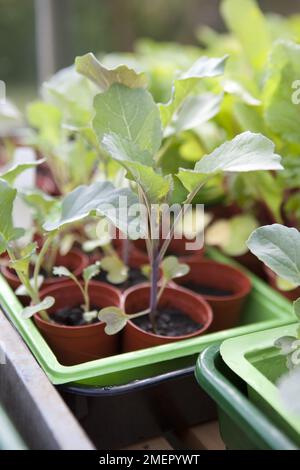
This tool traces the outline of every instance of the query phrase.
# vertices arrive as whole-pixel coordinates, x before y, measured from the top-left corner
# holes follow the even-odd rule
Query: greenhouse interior
[[[234,455],[231,451],[275,450],[300,450],[300,0],[0,0],[0,451],[0,463],[10,463],[18,457],[41,461],[40,453],[15,451],[47,451],[50,461],[76,465],[116,465],[127,469],[146,464],[201,464],[202,459]]]

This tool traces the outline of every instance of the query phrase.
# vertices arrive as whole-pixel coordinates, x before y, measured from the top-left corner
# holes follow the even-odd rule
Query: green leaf
[[[159,110],[150,93],[142,89],[132,89],[120,84],[114,84],[105,92],[96,96],[94,103],[95,115],[93,122],[93,127],[100,143],[105,134],[113,133],[137,145],[142,151],[147,150],[151,155],[155,154],[161,145],[162,133]]]
[[[187,97],[195,93],[197,86],[202,78],[214,77],[223,74],[227,57],[227,56],[220,58],[210,58],[203,56],[196,61],[187,71],[182,73],[174,83],[172,96],[169,102],[165,104],[160,104],[160,111],[161,119],[164,129],[170,124],[174,116],[178,112]]]
[[[235,137],[233,140],[224,143],[209,155],[204,156],[195,166],[195,170],[201,173],[208,174],[214,173],[219,171],[234,172],[239,172],[263,170],[278,170],[283,169],[280,156],[274,153],[275,146],[273,142],[262,135],[249,132],[245,132]]]
[[[250,215],[245,214],[241,215],[238,215],[229,219],[220,219],[208,227],[205,234],[205,241],[207,245],[220,246],[223,252],[231,256],[239,256],[245,254],[248,250],[246,243],[250,235],[258,226],[256,219]]]
[[[113,307],[108,307],[104,308],[99,312],[98,317],[100,321],[106,323],[105,329],[105,333],[109,335],[115,334],[122,330],[126,325],[129,318],[120,308],[111,306]]]
[[[74,276],[70,271],[69,269],[63,266],[54,266],[53,269],[53,274],[54,276],[65,277],[73,278]]]
[[[118,228],[125,233],[130,232],[130,225],[135,223],[142,224],[142,222],[138,216],[134,215],[132,216],[127,214],[129,207],[138,203],[138,199],[134,193],[128,189],[115,189],[111,183],[107,182],[97,182],[88,186],[80,186],[67,195],[62,201],[61,216],[54,221],[46,222],[43,227],[47,231],[53,231],[61,228],[68,224],[80,221],[92,215],[104,215]],[[140,228],[143,232],[143,227]]]
[[[132,162],[139,163],[146,166],[153,167],[154,161],[152,155],[146,150],[141,150],[138,145],[133,142],[114,133],[104,134],[102,141],[102,145],[107,152],[116,160],[125,165],[125,162]]]
[[[241,196],[244,196],[246,202],[249,198],[255,201],[263,201],[267,206],[277,221],[281,221],[281,207],[284,196],[284,187],[279,180],[277,176],[266,171],[262,171],[258,172],[249,172],[246,174],[239,174],[235,181],[236,188],[240,185]],[[239,197],[238,193],[236,197]]]
[[[31,306],[25,308],[22,312],[22,317],[26,319],[30,318],[30,317],[39,312],[50,308],[54,305],[55,301],[56,300],[52,297],[48,296],[44,299],[38,304]]]
[[[91,179],[95,169],[96,162],[98,155],[95,149],[90,149],[83,137],[79,133],[75,139],[66,142],[55,150],[54,154],[59,160],[63,161],[66,168],[65,172],[69,172],[68,179],[71,190],[80,184],[88,183]]]
[[[205,94],[187,97],[179,111],[174,116],[172,121],[165,131],[165,136],[169,136],[175,133],[179,133],[183,131],[192,129],[211,119],[219,112],[221,103],[223,98],[223,94],[217,95],[210,93],[205,93]]]
[[[72,233],[70,232],[68,233],[64,233],[61,238],[60,236],[59,247],[59,254],[63,256],[66,256],[70,251],[74,245],[77,240],[77,236],[76,233]]]
[[[45,161],[45,159],[39,159],[41,160],[34,161],[17,164],[12,167],[4,173],[0,174],[0,179],[5,180],[8,184],[13,185],[15,181],[16,178],[22,173],[28,169],[36,167]]]
[[[85,282],[89,282],[92,278],[99,274],[101,267],[100,263],[99,261],[92,265],[91,265],[84,269],[83,274],[83,278]]]
[[[118,256],[106,256],[100,260],[101,268],[107,271],[107,277],[108,281],[114,284],[120,284],[126,281],[128,276],[128,269],[127,267]]]
[[[289,291],[293,290],[298,286],[288,281],[276,275],[275,280],[277,288],[283,291]]]
[[[103,240],[86,240],[82,245],[82,249],[86,252],[88,253],[93,251],[96,249],[101,247],[105,245],[109,242],[109,240],[105,240],[104,244],[102,241]]]
[[[29,295],[29,294],[25,286],[21,284],[15,291],[15,294],[18,296],[24,296]],[[38,275],[37,283],[38,289],[41,287],[44,281],[44,276],[40,275]],[[35,288],[35,282],[34,278],[31,278],[29,281],[32,288]]]
[[[264,263],[279,276],[297,285],[300,285],[300,233],[294,228],[289,228],[279,224],[274,224],[267,226],[261,227],[255,230],[250,237],[247,243],[249,249],[254,254]]]
[[[6,181],[0,179],[0,202],[1,200],[0,209],[0,241],[1,239],[0,247],[1,249],[0,254],[5,251],[9,242],[18,238],[22,235],[23,232],[13,226],[12,214],[14,202],[17,194],[16,190],[10,187]]]
[[[260,70],[264,67],[267,60],[267,56],[271,46],[271,40],[268,25],[263,14],[257,5],[256,0],[224,0],[221,5],[221,11],[228,28],[232,31],[239,40],[243,47],[243,50],[250,62],[256,70]]]
[[[266,123],[272,131],[278,134],[283,138],[291,142],[300,143],[300,139],[299,130],[300,124],[299,101],[297,97],[298,92],[293,85],[299,80],[300,74],[300,45],[287,41],[280,41],[275,44],[272,50],[269,62],[269,69],[267,73],[267,78],[265,82],[264,95],[264,106]],[[294,101],[294,93],[297,94]]]
[[[293,306],[294,312],[298,319],[300,320],[300,298],[297,299],[297,300],[293,302]]]
[[[104,135],[102,143],[105,150],[127,170],[129,179],[132,179],[141,186],[150,203],[157,203],[166,196],[170,189],[169,181],[164,177],[156,172],[150,165],[153,161],[148,153],[140,151],[136,145],[114,134]]]
[[[96,319],[98,315],[98,311],[94,310],[95,311],[84,312],[83,315],[83,319],[88,323],[92,322],[92,320]]]
[[[31,243],[21,250],[20,255],[20,257],[15,260],[11,260],[8,265],[15,270],[24,273],[27,277],[29,273],[29,267],[37,248],[37,243],[35,242]]]
[[[57,204],[57,199],[37,189],[33,189],[35,190],[29,190],[22,194],[23,197],[26,202],[37,210],[47,214],[49,213],[55,204]]]
[[[37,189],[31,190],[25,190],[21,195],[24,200],[33,210],[33,215],[36,221],[41,225],[47,220],[52,219],[55,215],[59,214],[60,204],[57,198],[55,198]]]
[[[275,341],[274,346],[279,349],[280,349],[280,354],[284,355],[288,355],[289,354],[295,350],[295,345],[294,345],[296,338],[292,336],[284,336],[279,338]]]
[[[147,79],[144,73],[138,73],[134,70],[129,68],[125,65],[120,65],[112,69],[108,69],[99,62],[93,53],[88,53],[82,56],[76,57],[75,61],[76,71],[90,79],[103,91],[107,90],[113,83],[120,83],[131,88],[145,88],[147,85]]]
[[[61,135],[62,115],[61,111],[55,106],[51,104],[40,101],[37,101],[32,103],[27,106],[27,117],[30,124],[39,131],[39,138],[41,142],[47,145],[55,146],[59,143]]]
[[[95,94],[99,91],[97,86],[85,77],[75,71],[75,67],[71,66],[60,70],[47,81],[43,83],[42,90],[42,95],[45,101],[59,109],[64,125],[73,126],[79,128],[90,126],[90,122],[93,114],[93,101]]]
[[[170,281],[172,279],[184,276],[188,273],[190,269],[188,265],[186,264],[180,263],[176,257],[174,256],[167,256],[163,261],[161,267],[162,267],[163,275],[166,281]]]
[[[278,170],[283,169],[280,156],[274,153],[275,146],[272,141],[260,134],[256,134],[249,132],[244,132],[233,139],[224,143],[216,149],[210,154],[203,157],[200,161],[196,163],[194,170],[190,170],[180,169],[178,176],[187,189],[192,190],[204,179],[203,175],[218,173],[222,171],[227,172],[245,172],[261,170]]]
[[[151,277],[151,270],[152,272],[151,265],[149,264],[144,264],[146,265],[142,265],[140,271],[141,269],[141,271],[145,278],[147,278],[149,281]]]
[[[257,106],[261,105],[261,101],[256,98],[253,96],[251,94],[246,88],[244,88],[242,84],[236,81],[227,79],[223,81],[223,88],[225,92],[236,96],[239,97],[242,102],[250,106]]]

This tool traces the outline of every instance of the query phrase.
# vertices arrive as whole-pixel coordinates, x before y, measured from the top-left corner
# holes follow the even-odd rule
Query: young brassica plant
[[[81,186],[77,188],[60,201],[60,208],[56,217],[56,222],[49,220],[43,226],[45,236],[42,248],[38,252],[36,243],[31,243],[20,252],[15,249],[15,241],[24,234],[24,230],[14,227],[12,213],[17,191],[12,185],[18,174],[36,163],[24,164],[11,168],[7,173],[0,175],[0,198],[1,202],[0,213],[0,254],[7,252],[10,259],[10,265],[16,272],[26,293],[31,299],[32,305],[23,310],[23,317],[28,318],[39,311],[43,319],[50,321],[46,310],[53,305],[54,299],[49,297],[41,301],[39,294],[39,289],[43,280],[39,273],[52,242],[59,232],[71,224],[78,223],[85,219],[94,215],[106,216],[113,224],[126,233],[126,227],[122,218],[117,216],[110,208],[117,205],[120,211],[127,212],[127,204],[134,204],[138,202],[137,197],[128,189],[117,189],[109,182],[95,183],[89,186]],[[33,278],[30,275],[30,264],[34,264]],[[121,196],[123,207],[118,204]]]
[[[191,204],[197,194],[211,179],[221,172],[244,172],[260,170],[282,170],[279,156],[274,153],[274,144],[263,135],[246,132],[223,144],[197,162],[193,170],[181,168],[176,174],[164,174],[160,165],[165,143],[174,129],[184,129],[178,124],[194,122],[199,118],[202,123],[201,106],[190,106],[186,111],[187,101],[197,93],[197,87],[203,78],[214,77],[222,73],[226,58],[217,59],[202,57],[186,72],[175,81],[171,100],[165,104],[156,104],[148,91],[143,88],[136,88],[115,82],[104,92],[97,95],[94,100],[95,116],[93,122],[93,127],[102,148],[116,161],[125,168],[127,178],[135,184],[140,203],[146,210],[147,225],[149,232],[145,238],[151,267],[151,286],[150,304],[145,313],[149,313],[154,328],[157,313],[159,268],[173,235],[177,220],[185,211],[186,205]],[[157,234],[161,234],[162,212],[162,204],[171,205],[178,202],[181,206],[180,212],[171,224],[169,232],[161,244]],[[121,329],[127,317],[124,312],[115,316],[106,309],[99,317],[104,321],[110,320],[114,324],[113,331],[118,330],[118,318]],[[83,58],[89,65],[89,73],[96,77],[100,66],[89,56]],[[186,119],[181,120],[182,112]]]
[[[71,279],[78,287],[82,294],[83,300],[84,302],[83,307],[84,313],[83,315],[86,322],[88,323],[97,317],[97,311],[91,311],[90,306],[91,308],[90,302],[89,289],[88,291],[90,281],[100,272],[100,262],[96,262],[95,264],[91,265],[84,269],[83,274],[83,286],[79,279],[71,272],[67,268],[63,266],[57,266],[53,268],[53,274],[59,276],[67,277]]]
[[[291,228],[278,224],[272,224],[274,225],[264,226],[257,229],[253,232],[248,240],[247,244],[251,252],[255,255],[267,266],[281,278],[296,287],[300,285],[300,233],[295,228]],[[286,358],[287,367],[290,369],[300,365],[300,324],[297,331],[297,336],[284,336],[277,339],[275,345]],[[295,314],[300,322],[300,297],[293,304]]]

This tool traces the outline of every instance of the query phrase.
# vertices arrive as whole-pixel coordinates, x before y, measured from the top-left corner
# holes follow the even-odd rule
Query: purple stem
[[[125,266],[128,266],[129,256],[130,244],[130,240],[126,237],[127,238],[123,239],[122,246],[122,260]]]
[[[150,319],[152,326],[154,332],[156,332],[156,327],[157,305],[158,286],[159,274],[159,262],[160,264],[159,252],[157,243],[153,242],[153,253],[151,271],[151,281],[150,304]]]

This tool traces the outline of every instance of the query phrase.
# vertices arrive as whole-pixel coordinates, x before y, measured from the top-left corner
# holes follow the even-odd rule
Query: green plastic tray
[[[21,437],[2,406],[0,404],[0,450],[26,450],[27,448]]]
[[[273,347],[274,341],[281,336],[290,335],[295,336],[299,324],[295,323],[290,325],[275,328],[265,331],[261,331],[240,337],[229,339],[222,344],[220,349],[223,360],[231,370],[247,384],[249,399],[257,406],[284,432],[300,447],[300,418],[287,411],[279,395],[278,389],[276,385],[277,380],[287,371],[284,356],[280,355],[278,349]]]
[[[272,421],[265,416],[260,409],[251,402],[245,393],[244,382],[235,375],[225,364],[220,354],[220,346],[216,344],[205,349],[200,355],[197,362],[195,374],[198,382],[201,386],[208,394],[217,403],[218,409],[220,432],[227,449],[234,450],[294,450],[299,448],[280,430],[276,427]]]
[[[211,344],[224,340],[228,338],[293,322],[294,318],[290,302],[272,290],[264,283],[253,275],[249,274],[253,284],[253,288],[244,309],[240,326],[225,331],[209,334],[186,340],[142,350],[121,354],[84,363],[79,365],[69,366],[61,365],[31,320],[24,320],[20,314],[22,308],[18,300],[4,279],[0,276],[0,303],[8,316],[20,333],[51,381],[55,384],[74,382],[79,382],[87,384],[107,386],[125,384],[131,381],[157,375],[166,372],[193,365],[200,351]],[[210,252],[210,256],[217,260],[229,263],[229,261],[214,250]]]

